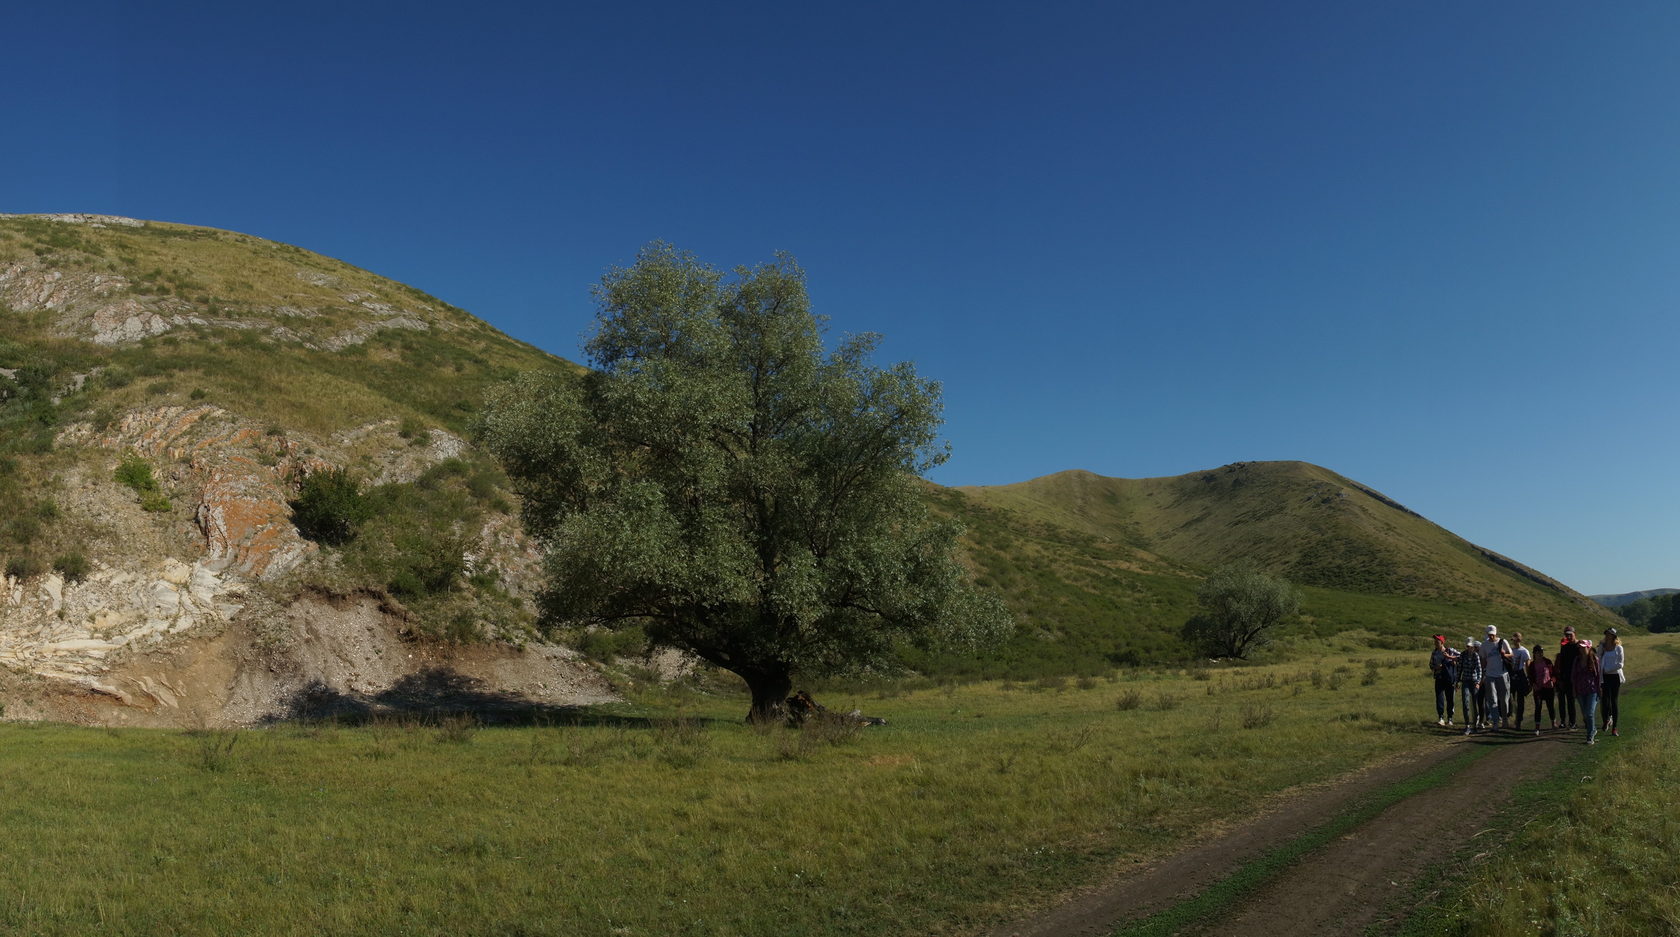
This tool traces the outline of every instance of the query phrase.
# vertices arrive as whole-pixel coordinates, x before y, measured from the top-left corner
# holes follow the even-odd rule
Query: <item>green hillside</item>
[[[985,673],[1046,672],[1058,661],[1169,659],[1189,653],[1176,639],[1177,628],[1193,611],[1193,589],[1208,569],[1243,558],[1303,587],[1304,623],[1293,631],[1297,638],[1358,628],[1396,637],[1426,635],[1441,629],[1464,634],[1490,622],[1550,634],[1567,622],[1601,627],[1609,618],[1596,604],[1534,570],[1465,541],[1380,494],[1323,468],[1299,462],[1243,463],[1172,478],[1120,479],[1074,470],[1012,485],[949,489],[935,496],[944,511],[969,525],[965,546],[981,581],[1002,592],[1024,626],[1011,645],[979,665]]]
[[[99,371],[86,400],[110,408],[174,401],[208,400],[252,418],[310,432],[330,432],[376,419],[413,418],[460,430],[488,384],[521,369],[555,365],[557,359],[434,297],[348,264],[299,248],[228,231],[163,223],[69,223],[38,216],[0,216],[0,309],[6,324],[3,368],[30,367],[39,380]]]

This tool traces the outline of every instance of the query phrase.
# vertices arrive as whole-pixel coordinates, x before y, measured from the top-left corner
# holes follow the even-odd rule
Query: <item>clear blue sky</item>
[[[907,359],[944,384],[952,460],[932,476],[943,484],[1002,484],[1075,467],[1128,478],[1178,474],[1241,460],[1299,459],[1318,463],[1381,490],[1457,533],[1594,593],[1680,586],[1676,353],[1680,338],[1680,3],[985,3],[199,4],[91,2],[8,8],[0,211],[89,211],[216,226],[302,245],[428,290],[543,348],[574,359],[593,314],[589,286],[652,239],[666,239],[724,267],[794,252],[835,330],[884,332],[884,361]]]

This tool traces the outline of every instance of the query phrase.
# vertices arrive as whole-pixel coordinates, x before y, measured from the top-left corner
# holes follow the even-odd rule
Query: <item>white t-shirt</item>
[[[1510,649],[1509,645],[1502,639],[1484,641],[1481,646],[1481,654],[1483,659],[1485,675],[1490,678],[1502,676],[1506,673],[1506,666],[1504,660],[1503,652],[1508,653]]]

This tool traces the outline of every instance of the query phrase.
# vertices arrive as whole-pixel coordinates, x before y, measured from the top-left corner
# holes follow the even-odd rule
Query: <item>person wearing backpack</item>
[[[1556,693],[1555,668],[1553,661],[1547,658],[1542,644],[1537,644],[1529,665],[1529,675],[1534,695],[1535,735],[1540,735],[1541,709],[1543,705],[1548,712],[1552,730],[1559,727],[1557,710],[1554,699]]]
[[[1484,719],[1482,689],[1483,678],[1482,661],[1474,638],[1467,638],[1465,649],[1458,656],[1458,675],[1461,694],[1461,713],[1466,723],[1465,736],[1469,735],[1483,724]]]
[[[1454,698],[1457,693],[1457,669],[1458,653],[1448,646],[1446,636],[1434,635],[1435,647],[1431,653],[1430,664],[1435,690],[1438,719],[1437,726],[1449,727],[1453,725],[1454,709]]]
[[[1531,681],[1529,675],[1530,652],[1523,644],[1523,635],[1514,631],[1510,639],[1511,650],[1510,671],[1509,676],[1514,720],[1511,724],[1517,729],[1521,730],[1525,715],[1525,704],[1531,690]]]
[[[1510,704],[1508,675],[1511,667],[1511,645],[1499,637],[1497,626],[1487,625],[1486,638],[1481,645],[1480,652],[1483,666],[1484,698],[1484,712],[1493,729],[1497,730],[1503,726],[1509,715]]]

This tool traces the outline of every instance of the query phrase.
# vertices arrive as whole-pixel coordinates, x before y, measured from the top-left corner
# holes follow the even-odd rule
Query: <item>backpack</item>
[[[1530,682],[1526,667],[1515,665],[1514,660],[1510,669],[1511,690],[1515,693],[1520,695],[1530,693]]]
[[[1437,675],[1439,681],[1449,684],[1457,684],[1458,676],[1458,661],[1454,658],[1444,658]]]

